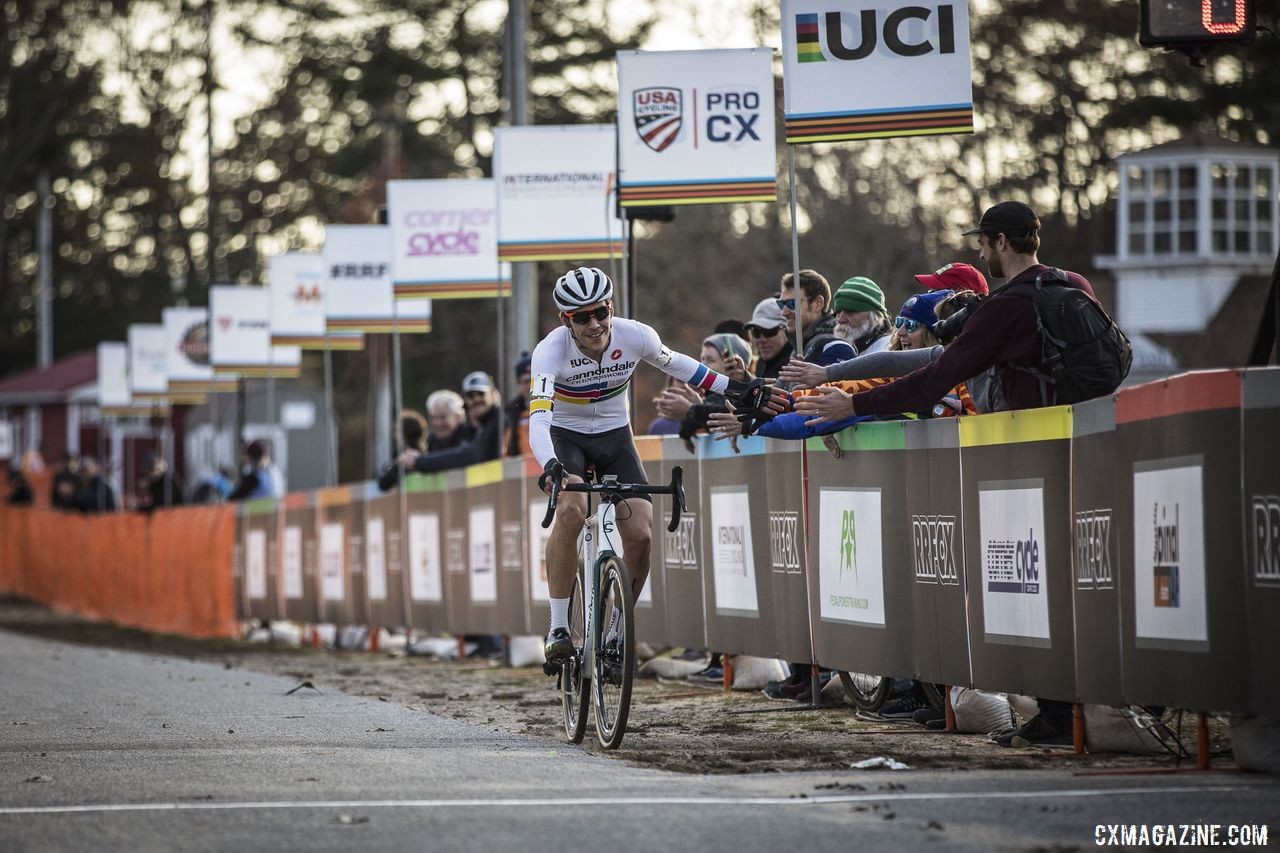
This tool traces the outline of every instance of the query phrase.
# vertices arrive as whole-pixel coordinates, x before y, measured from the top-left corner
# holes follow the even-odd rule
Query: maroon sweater
[[[997,364],[996,377],[1000,381],[1004,397],[1010,409],[1036,408],[1042,405],[1039,383],[1035,377],[1010,365],[1041,369],[1041,341],[1031,300],[1026,297],[1000,293],[989,298],[969,317],[962,331],[936,361],[886,385],[852,396],[854,411],[859,415],[893,416],[906,412],[927,410],[957,385]],[[1046,265],[1036,264],[1010,280],[1010,284],[1035,281],[1037,276],[1050,270]],[[1096,298],[1091,286],[1085,277],[1067,271],[1068,284]]]

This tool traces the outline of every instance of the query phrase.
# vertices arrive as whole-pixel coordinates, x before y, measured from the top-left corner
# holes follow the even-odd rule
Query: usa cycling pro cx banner
[[[496,131],[494,170],[498,204],[498,254],[501,261],[580,260],[622,257],[625,252],[622,223],[615,215],[616,126],[610,125],[500,127]]]
[[[395,301],[392,285],[390,227],[383,225],[327,225],[323,254],[326,273],[326,331],[330,334],[341,332],[388,333],[394,331],[405,333],[426,333],[431,329],[431,300]]]
[[[186,395],[233,391],[237,388],[234,376],[216,377],[210,362],[209,321],[208,309],[201,307],[175,307],[162,310],[162,324],[164,329],[169,390],[175,395]]]
[[[776,164],[772,56],[770,48],[666,52],[625,51],[618,54],[619,95],[617,124],[620,204],[630,206],[765,201],[776,200]]]
[[[271,296],[271,337],[273,344],[312,350],[333,349],[358,350],[363,348],[363,336],[357,332],[338,332],[326,335],[326,308],[327,272],[323,255],[311,252],[292,252],[273,256],[268,259],[268,285]]]
[[[497,251],[497,204],[493,179],[467,179],[463,180],[433,180],[389,181],[387,187],[388,211],[392,243],[391,270],[396,298],[476,298],[510,295],[510,278],[499,263]]]
[[[888,4],[856,7],[833,0],[782,0],[782,18],[786,141],[796,143],[973,132],[968,13],[967,3],[960,0],[889,0]]]

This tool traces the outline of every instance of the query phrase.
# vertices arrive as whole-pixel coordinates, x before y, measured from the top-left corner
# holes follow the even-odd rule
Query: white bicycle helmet
[[[569,313],[585,306],[611,299],[613,295],[613,285],[609,276],[599,269],[592,267],[581,267],[568,272],[559,279],[554,286],[553,297],[557,306],[561,311]]]

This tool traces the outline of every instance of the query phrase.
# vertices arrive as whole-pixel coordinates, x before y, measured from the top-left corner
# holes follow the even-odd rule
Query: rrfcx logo
[[[636,129],[642,141],[655,152],[663,152],[675,141],[683,124],[682,89],[667,87],[648,87],[636,90],[633,94],[633,112]]]
[[[1272,586],[1280,586],[1280,496],[1272,495],[1253,495],[1251,502],[1251,532],[1254,579],[1257,585]]]
[[[800,540],[799,529],[799,513],[792,511],[774,511],[769,514],[771,554],[771,565],[774,572],[797,574],[801,571],[798,544]]]
[[[1110,542],[1112,512],[1110,508],[1075,513],[1075,536],[1076,580],[1078,589],[1106,590],[1114,588]]]
[[[954,535],[957,517],[948,515],[912,515],[913,547],[916,581],[920,583],[947,585],[960,585],[955,555]]]
[[[681,515],[680,524],[675,532],[665,532],[664,563],[667,567],[697,571],[698,564],[695,534],[696,517],[694,513],[686,512]]]

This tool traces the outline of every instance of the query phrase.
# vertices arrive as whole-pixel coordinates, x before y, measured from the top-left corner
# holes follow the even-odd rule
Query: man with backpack
[[[1113,393],[1126,376],[1132,359],[1128,341],[1095,299],[1090,284],[1082,276],[1046,266],[1038,260],[1040,222],[1029,206],[1008,200],[986,210],[978,227],[964,234],[978,236],[981,259],[987,263],[991,277],[1007,281],[963,317],[958,314],[935,326],[935,334],[951,342],[936,361],[884,386],[852,395],[826,385],[818,387],[817,394],[797,400],[795,410],[815,415],[818,424],[859,415],[890,415],[929,408],[953,386],[991,372],[992,398],[1003,402],[983,411],[1025,409],[1076,402]],[[1001,746],[1066,745],[1071,744],[1071,702],[1040,698],[1038,715],[1019,728],[996,739]],[[941,329],[959,317],[958,328]]]
[[[981,410],[1034,408],[1062,403],[1074,403],[1113,392],[1128,373],[1131,356],[1127,340],[1098,304],[1088,281],[1082,276],[1048,267],[1038,260],[1040,222],[1030,207],[1019,202],[1005,201],[986,210],[978,227],[964,233],[978,236],[981,259],[987,263],[991,276],[1008,280],[968,314],[955,340],[937,361],[891,383],[852,396],[829,386],[797,403],[797,409],[831,422],[855,415],[891,415],[928,408],[952,388],[991,369],[1002,404]]]

